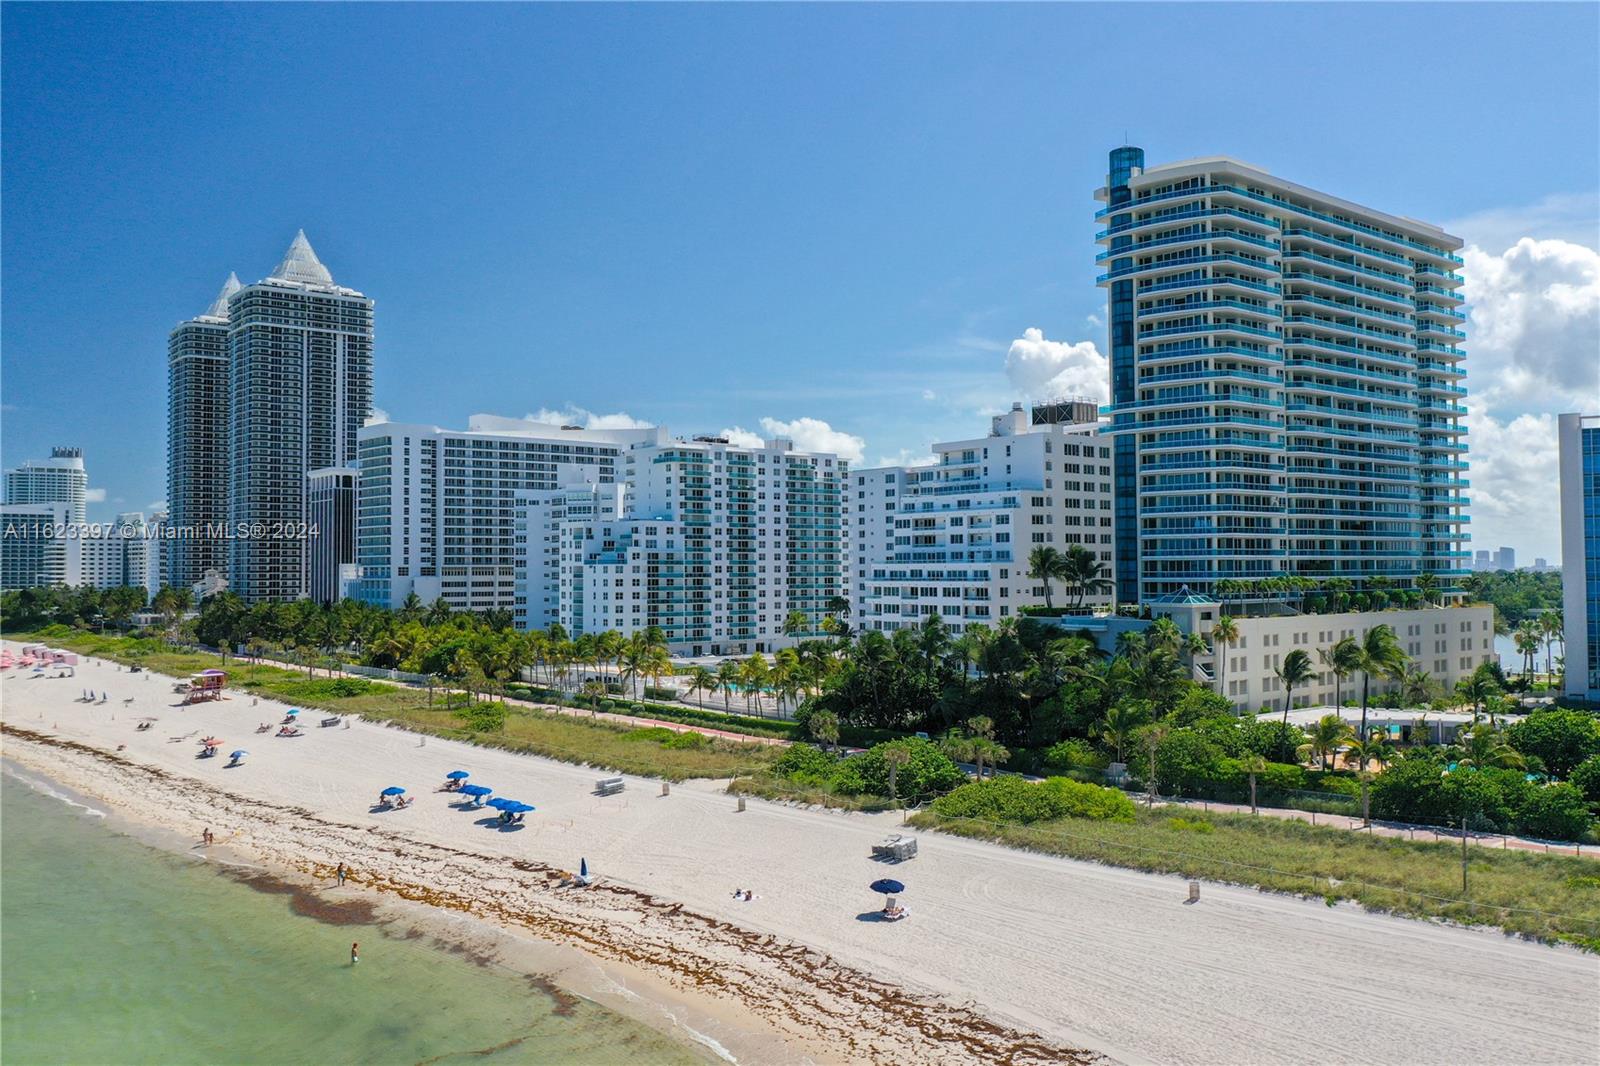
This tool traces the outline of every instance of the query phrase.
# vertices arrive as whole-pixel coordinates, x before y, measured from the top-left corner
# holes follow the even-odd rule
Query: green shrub
[[[1174,817],[1165,821],[1168,828],[1179,831],[1207,834],[1215,833],[1215,827],[1211,822],[1201,819],[1188,819],[1181,817]]]
[[[670,739],[664,742],[665,747],[676,750],[693,749],[699,749],[709,747],[712,742],[712,738],[700,733],[689,731],[672,734]]]
[[[1084,739],[1070,738],[1054,744],[1044,752],[1042,762],[1044,766],[1060,771],[1079,770],[1104,770],[1109,764],[1108,758],[1102,753],[1096,750]]]
[[[644,686],[643,695],[645,699],[654,700],[676,700],[680,697],[676,689],[652,686]]]
[[[1334,793],[1349,797],[1360,797],[1360,783],[1353,775],[1319,771],[1306,774],[1307,782],[1305,786],[1306,790]]]
[[[1550,774],[1564,779],[1585,760],[1600,753],[1600,720],[1588,712],[1559,708],[1537,710],[1507,729],[1507,739],[1520,753],[1540,759]]]
[[[976,818],[993,821],[1025,824],[1068,817],[1121,821],[1133,821],[1134,806],[1125,794],[1118,790],[1057,777],[1038,782],[1008,775],[980,783],[970,782],[935,800],[931,808],[942,816],[956,818]]]
[[[1600,755],[1589,757],[1573,769],[1567,781],[1582,792],[1587,802],[1600,807]]]
[[[1584,796],[1576,787],[1568,783],[1557,783],[1534,789],[1525,801],[1517,818],[1517,830],[1525,835],[1548,840],[1579,840],[1588,830],[1592,821]]]
[[[1233,704],[1228,698],[1204,686],[1195,684],[1186,689],[1175,705],[1170,715],[1173,725],[1188,726],[1204,720],[1226,716],[1231,719],[1233,715]]]
[[[1163,789],[1181,794],[1194,794],[1216,784],[1221,776],[1222,750],[1193,729],[1179,728],[1170,731],[1162,740],[1156,750],[1156,768],[1158,782]]]
[[[312,680],[274,681],[271,685],[274,693],[287,700],[313,701],[353,697],[367,694],[377,688],[374,682],[359,678],[325,678]]]
[[[941,750],[930,741],[912,737],[893,742],[909,754],[909,761],[897,770],[896,783],[899,797],[917,799],[947,792],[966,782],[966,774]],[[883,754],[889,744],[883,743],[846,759],[845,763],[859,778],[862,791],[884,796],[890,795],[888,767]]]
[[[507,710],[504,704],[497,703],[473,702],[455,712],[457,717],[462,719],[468,729],[477,732],[495,732],[504,728],[507,716]]]

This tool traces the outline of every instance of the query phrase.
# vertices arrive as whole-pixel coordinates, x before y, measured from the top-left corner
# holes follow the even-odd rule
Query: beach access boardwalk
[[[924,832],[918,858],[895,869],[913,917],[893,924],[872,920],[882,901],[866,888],[885,869],[870,859],[871,846],[899,828],[899,818],[751,801],[742,813],[718,782],[686,782],[659,796],[653,782],[632,778],[621,796],[597,797],[592,769],[362,723],[292,739],[253,739],[248,766],[230,771],[170,738],[197,731],[239,741],[284,705],[236,699],[179,710],[166,705],[168,686],[92,663],[75,680],[4,680],[3,723],[85,744],[129,762],[127,768],[7,735],[8,755],[83,790],[117,790],[120,800],[195,834],[206,824],[245,851],[311,863],[349,862],[359,877],[479,896],[501,913],[520,902],[517,861],[574,869],[582,856],[618,901],[651,899],[584,931],[603,955],[607,937],[635,937],[657,930],[683,939],[639,954],[670,966],[674,954],[716,960],[701,986],[707,997],[741,1004],[787,1033],[836,1031],[887,1010],[888,994],[803,1018],[809,1003],[835,1002],[805,984],[815,966],[846,966],[898,988],[971,1007],[1000,1024],[1132,1063],[1594,1063],[1600,1046],[1600,957],[1503,935],[1369,913],[1356,907],[1207,883],[1198,904],[1188,906],[1186,881]],[[454,767],[538,808],[519,832],[499,832],[430,790]],[[988,1045],[951,1043],[945,1055],[927,1056],[926,1033],[955,1032],[923,1020],[903,1029],[909,1051],[900,1061],[984,1061],[1004,1057]],[[390,783],[407,785],[417,802],[402,811],[372,813],[373,796]],[[83,685],[111,691],[111,704],[89,706],[73,702]],[[737,950],[718,946],[722,927],[688,923],[691,914],[740,932]],[[800,965],[785,944],[804,945],[832,961]],[[564,906],[563,896],[528,896],[529,910]],[[146,796],[135,767],[165,772]],[[427,857],[430,846],[458,849],[446,863]],[[896,1057],[868,1041],[856,1057]],[[133,730],[141,715],[159,716],[155,730]],[[732,899],[736,886],[753,891],[752,902]]]

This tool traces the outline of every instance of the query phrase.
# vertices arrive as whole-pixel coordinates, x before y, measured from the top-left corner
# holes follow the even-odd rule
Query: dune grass
[[[1370,835],[1292,820],[1213,813],[1199,819],[1191,808],[1140,809],[1132,823],[1065,819],[1026,826],[944,817],[930,810],[914,816],[911,824],[1025,849],[1114,865],[1323,897],[1330,905],[1348,899],[1370,909],[1408,916],[1496,926],[1510,932],[1545,940],[1570,942],[1600,952],[1600,863],[1587,858],[1470,846],[1468,850],[1468,892],[1462,894],[1460,845]]]
[[[228,688],[233,700],[256,696],[397,725],[421,733],[628,773],[677,781],[693,778],[722,778],[757,772],[777,759],[783,749],[665,731],[640,736],[632,725],[507,705],[504,727],[491,731],[474,731],[456,712],[468,707],[467,696],[436,690],[431,701],[427,691],[359,679],[308,678],[305,672],[230,658],[225,664],[214,654],[171,649],[158,640],[53,630],[40,634],[6,634],[10,640],[43,642],[97,658],[138,665],[155,673],[183,677],[203,669],[221,666],[228,671]]]

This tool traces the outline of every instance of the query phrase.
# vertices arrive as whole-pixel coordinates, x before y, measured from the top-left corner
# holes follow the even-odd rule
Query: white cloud
[[[935,457],[925,452],[903,447],[896,455],[881,456],[876,465],[881,466],[902,466],[917,467],[934,465],[937,461]]]
[[[936,393],[931,389],[924,389],[921,394],[923,400],[928,401],[935,401],[937,397]]]
[[[828,422],[809,417],[803,417],[787,422],[764,416],[759,422],[768,435],[792,440],[797,450],[833,453],[852,463],[859,463],[864,456],[865,442],[863,438],[833,428]]]
[[[736,426],[731,428],[725,428],[718,435],[729,440],[730,444],[737,447],[755,449],[763,446],[764,440],[760,434]]]
[[[370,425],[387,422],[392,420],[388,411],[384,409],[374,406],[370,415],[365,421],[364,425]]]
[[[165,513],[169,510],[168,501],[163,500],[154,501],[146,505],[145,511],[147,515],[161,513]]]
[[[1524,414],[1505,422],[1490,414],[1473,412],[1466,417],[1470,439],[1471,485],[1469,491],[1472,539],[1468,547],[1492,549],[1505,544],[1521,549],[1528,557],[1558,558],[1559,494],[1556,490],[1558,451],[1554,413]]]
[[[588,429],[602,430],[642,429],[653,427],[655,423],[637,419],[624,412],[601,414],[570,404],[563,409],[557,410],[544,408],[524,416],[530,420],[551,425],[578,425]]]
[[[103,488],[87,488],[85,494],[85,500],[89,503],[99,503],[104,502],[107,498],[107,490]]]
[[[1593,408],[1600,394],[1600,251],[1555,239],[1536,240],[1524,237],[1497,256],[1472,245],[1463,252],[1465,282],[1462,291],[1468,302],[1471,387],[1479,408],[1507,417],[1533,410]]]
[[[1109,363],[1091,340],[1072,343],[1047,340],[1039,328],[1027,328],[1020,339],[1013,340],[1006,355],[1005,370],[1012,387],[1026,398],[1041,399],[1070,396],[1087,398],[1102,402],[1109,400]]]

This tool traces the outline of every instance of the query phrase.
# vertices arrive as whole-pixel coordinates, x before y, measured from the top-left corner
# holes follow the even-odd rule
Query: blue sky
[[[799,436],[859,446],[867,464],[984,430],[987,412],[1040,382],[1006,360],[1020,338],[1069,368],[1105,346],[1093,257],[1093,191],[1124,132],[1156,162],[1225,152],[1358,201],[1472,230],[1501,285],[1483,299],[1515,309],[1517,279],[1565,269],[1580,293],[1571,357],[1549,371],[1583,394],[1594,264],[1568,247],[1593,251],[1600,120],[1597,15],[1592,5],[539,6],[231,5],[6,5],[3,22],[3,449],[7,466],[63,442],[83,445],[104,515],[164,498],[166,332],[206,306],[230,269],[248,282],[268,274],[300,226],[338,279],[377,299],[376,404],[395,418],[461,426],[471,412],[618,411],[689,433],[802,421]],[[1550,394],[1526,383],[1484,405],[1486,447],[1524,454],[1513,427],[1549,413]],[[1537,382],[1501,317],[1488,371]],[[1503,258],[1520,235],[1547,241],[1563,255]],[[1553,554],[1530,535],[1518,548]]]

